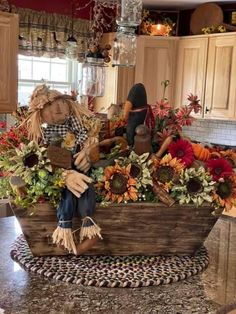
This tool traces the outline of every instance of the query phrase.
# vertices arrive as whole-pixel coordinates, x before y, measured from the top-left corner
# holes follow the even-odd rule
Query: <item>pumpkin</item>
[[[210,154],[209,150],[200,144],[198,144],[192,143],[192,146],[194,153],[195,158],[202,161],[206,161],[210,158]]]

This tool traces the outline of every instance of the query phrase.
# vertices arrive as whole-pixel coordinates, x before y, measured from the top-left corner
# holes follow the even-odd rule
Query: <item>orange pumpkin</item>
[[[195,158],[202,161],[206,161],[210,158],[210,154],[209,150],[200,144],[198,144],[192,143],[192,146],[194,153]]]

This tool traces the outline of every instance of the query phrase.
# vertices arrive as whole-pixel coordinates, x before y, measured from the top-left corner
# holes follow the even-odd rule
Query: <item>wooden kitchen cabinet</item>
[[[0,12],[0,68],[0,113],[10,113],[17,109],[17,65],[18,43],[18,17],[16,14],[12,14],[4,12]]]
[[[96,97],[94,101],[95,112],[107,112],[107,110],[111,104],[119,104],[125,102],[127,98],[129,90],[133,86],[134,82],[134,67],[112,67],[110,64],[106,69],[105,92],[104,96],[100,97]],[[110,44],[113,46],[113,42],[115,37],[115,33],[105,33],[103,37],[101,45]],[[112,54],[111,57],[112,59]]]
[[[178,38],[176,37],[143,36],[139,36],[137,40],[137,51],[135,71],[135,83],[143,83],[146,89],[148,98],[148,103],[153,104],[157,101],[161,100],[163,96],[163,87],[160,83],[165,80],[169,80],[171,84],[167,87],[166,96],[171,104],[173,103],[174,99],[174,95],[175,73]]]
[[[208,118],[232,119],[236,120],[236,109],[235,111],[236,103],[236,34],[232,35],[228,33],[223,35],[209,38],[208,58],[207,65],[206,87],[205,96],[205,117]]]
[[[189,104],[188,97],[191,93],[198,96],[202,105],[204,104],[205,83],[206,73],[207,56],[208,42],[208,38],[204,37],[198,38],[180,38],[178,44],[178,55],[176,72],[175,87],[175,106],[180,107]],[[194,116],[203,117],[203,111],[201,112]]]
[[[203,107],[202,113],[197,117],[203,117],[207,119],[213,119],[236,120],[236,33],[224,33],[220,34],[205,35],[186,37],[180,38],[179,42],[175,86],[175,106],[179,107],[188,103],[186,100],[188,93],[197,94]]]
[[[203,108],[202,112],[195,116],[213,119],[236,120],[236,33],[228,33],[179,37],[138,36],[137,43],[137,47],[136,64],[135,68],[114,68],[110,67],[107,72],[106,87],[105,96],[96,99],[97,108],[103,108],[107,109],[111,103],[119,103],[125,101],[130,88],[135,83],[143,83],[147,91],[148,103],[153,104],[163,97],[163,87],[160,82],[168,79],[171,83],[167,89],[166,96],[171,104],[175,107],[179,107],[188,104],[187,98],[190,93],[197,95]],[[114,33],[104,35],[104,42],[112,42],[114,37]]]

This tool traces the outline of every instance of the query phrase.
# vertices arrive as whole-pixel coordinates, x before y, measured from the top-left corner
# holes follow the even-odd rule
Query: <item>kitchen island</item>
[[[37,314],[44,313],[89,313],[93,314],[100,313],[141,313],[181,313],[185,314],[196,313],[228,313],[223,310],[224,305],[234,303],[236,292],[236,247],[235,243],[236,237],[236,218],[222,215],[212,230],[205,243],[209,253],[210,263],[208,267],[202,274],[191,277],[186,280],[167,285],[141,288],[99,288],[82,286],[48,279],[28,273],[10,258],[10,246],[21,232],[19,225],[14,217],[0,218],[0,236],[1,240],[0,247],[1,252],[0,263],[0,313],[33,313]]]

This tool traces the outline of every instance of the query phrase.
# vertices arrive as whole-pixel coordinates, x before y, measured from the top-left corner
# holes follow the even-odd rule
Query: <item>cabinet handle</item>
[[[207,113],[211,110],[206,107],[205,110],[206,115]]]

